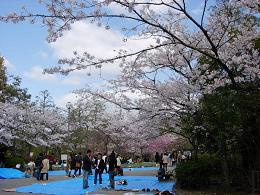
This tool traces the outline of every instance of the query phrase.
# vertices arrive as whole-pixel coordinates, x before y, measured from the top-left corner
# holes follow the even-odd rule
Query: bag
[[[40,165],[40,170],[42,170],[44,166],[42,162]]]
[[[81,168],[81,164],[78,162],[76,162],[76,168]]]

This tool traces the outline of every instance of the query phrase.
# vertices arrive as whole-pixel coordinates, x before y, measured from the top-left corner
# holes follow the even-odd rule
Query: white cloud
[[[80,53],[86,51],[92,55],[102,58],[110,58],[116,55],[120,49],[124,49],[131,52],[137,51],[145,48],[152,43],[152,39],[135,39],[135,36],[130,37],[126,42],[123,41],[124,37],[121,33],[113,29],[107,30],[103,27],[98,27],[97,25],[80,21],[73,24],[72,29],[64,34],[65,35],[53,43],[51,45],[57,58],[69,58],[73,56],[73,51],[77,51]],[[105,74],[110,74],[117,75],[120,71],[118,64],[108,64],[102,68],[102,77]],[[85,70],[80,72],[85,75],[89,72],[96,74],[100,71],[93,68],[92,70]]]
[[[73,104],[76,103],[79,98],[76,94],[72,93],[69,93],[62,96],[53,98],[57,101],[55,102],[57,106],[64,108],[66,108],[66,105],[69,103]]]
[[[24,73],[24,76],[28,78],[33,80],[44,81],[56,81],[57,79],[56,75],[47,74],[43,74],[43,68],[42,68],[39,66],[36,66],[32,67],[29,71],[25,71]]]

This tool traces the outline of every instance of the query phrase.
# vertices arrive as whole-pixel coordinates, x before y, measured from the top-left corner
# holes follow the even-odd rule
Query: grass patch
[[[122,168],[128,168],[130,166],[133,168],[150,167],[154,167],[157,165],[153,162],[143,162],[141,163],[135,163],[130,165],[128,164],[122,164]]]

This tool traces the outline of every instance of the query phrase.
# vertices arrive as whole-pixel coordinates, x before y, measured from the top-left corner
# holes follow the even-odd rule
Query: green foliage
[[[5,167],[10,168],[15,168],[17,164],[21,164],[22,167],[25,163],[25,159],[24,159],[20,157],[9,156],[5,158],[7,159],[6,160]]]
[[[203,188],[207,187],[210,183],[210,180],[211,176],[215,176],[215,175],[219,174],[219,164],[220,164],[218,159],[207,156],[203,156],[197,160],[193,160],[181,163],[177,165],[176,169],[176,173],[177,181],[181,188],[187,188],[185,189],[194,188]]]
[[[6,67],[4,65],[4,58],[2,57],[0,57],[0,98],[0,102],[12,102],[23,101],[27,101],[29,100],[31,96],[28,93],[27,89],[25,89],[21,88],[21,78],[20,78],[16,76],[8,76],[6,71]]]
[[[128,164],[122,164],[122,168],[129,168],[130,165],[131,167],[134,168],[149,167],[154,167],[157,165],[153,162],[142,162],[140,163],[136,163],[130,164],[132,165]]]

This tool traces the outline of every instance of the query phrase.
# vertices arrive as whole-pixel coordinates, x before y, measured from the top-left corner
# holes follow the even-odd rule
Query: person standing
[[[30,162],[26,165],[28,166],[27,170],[30,171],[30,175],[32,176],[30,176],[31,178],[34,174],[35,164],[31,159]]]
[[[118,154],[116,159],[117,161],[117,168],[116,166],[117,170],[117,174],[121,176],[123,176],[123,169],[121,169],[121,163],[122,165],[121,161],[122,159],[120,155],[121,154]]]
[[[48,180],[48,172],[50,167],[49,162],[47,155],[46,154],[42,162],[41,176],[41,180],[44,180],[44,175],[46,175],[46,180]]]
[[[49,155],[48,156],[50,167],[50,171],[54,170],[52,168],[53,164],[55,164],[55,158],[54,153],[52,153]]]
[[[37,181],[40,181],[41,175],[42,163],[43,159],[43,155],[41,152],[38,157],[37,157],[35,161],[36,175]]]
[[[82,153],[80,151],[78,154],[79,160],[78,160],[80,163],[79,176],[81,175],[82,162],[83,158],[82,157]]]
[[[169,166],[172,166],[173,158],[173,157],[172,153],[169,153],[168,156],[168,162]]]
[[[173,168],[176,164],[177,160],[177,152],[175,151],[173,151],[172,154],[173,158],[172,165]]]
[[[97,157],[97,160],[96,158],[94,164],[95,172],[94,181],[94,185],[98,184],[97,183],[97,177],[99,174],[99,183],[102,184],[102,175],[104,168],[105,170],[106,165],[103,159],[102,160],[102,155],[99,153]]]
[[[155,157],[156,167],[159,163],[160,165],[160,156],[158,152],[156,152]]]
[[[91,150],[87,150],[87,154],[83,157],[83,167],[82,165],[83,173],[83,189],[87,189],[89,187],[88,184],[88,175],[90,174],[92,165],[91,156]]]
[[[0,168],[4,168],[5,166],[5,155],[4,151],[1,151],[0,149]]]
[[[104,169],[106,172],[107,173],[108,173],[107,164],[107,156],[105,152],[102,158],[105,163],[105,165],[106,165]]]
[[[163,167],[165,170],[166,171],[167,171],[168,161],[168,157],[167,153],[164,153],[162,160],[163,166]]]
[[[109,174],[109,178],[110,184],[111,189],[114,189],[115,187],[115,183],[114,179],[117,163],[117,162],[114,151],[113,150],[109,157],[108,161],[109,165],[109,171],[108,169]]]
[[[163,168],[163,153],[161,153],[160,158],[160,169]]]

